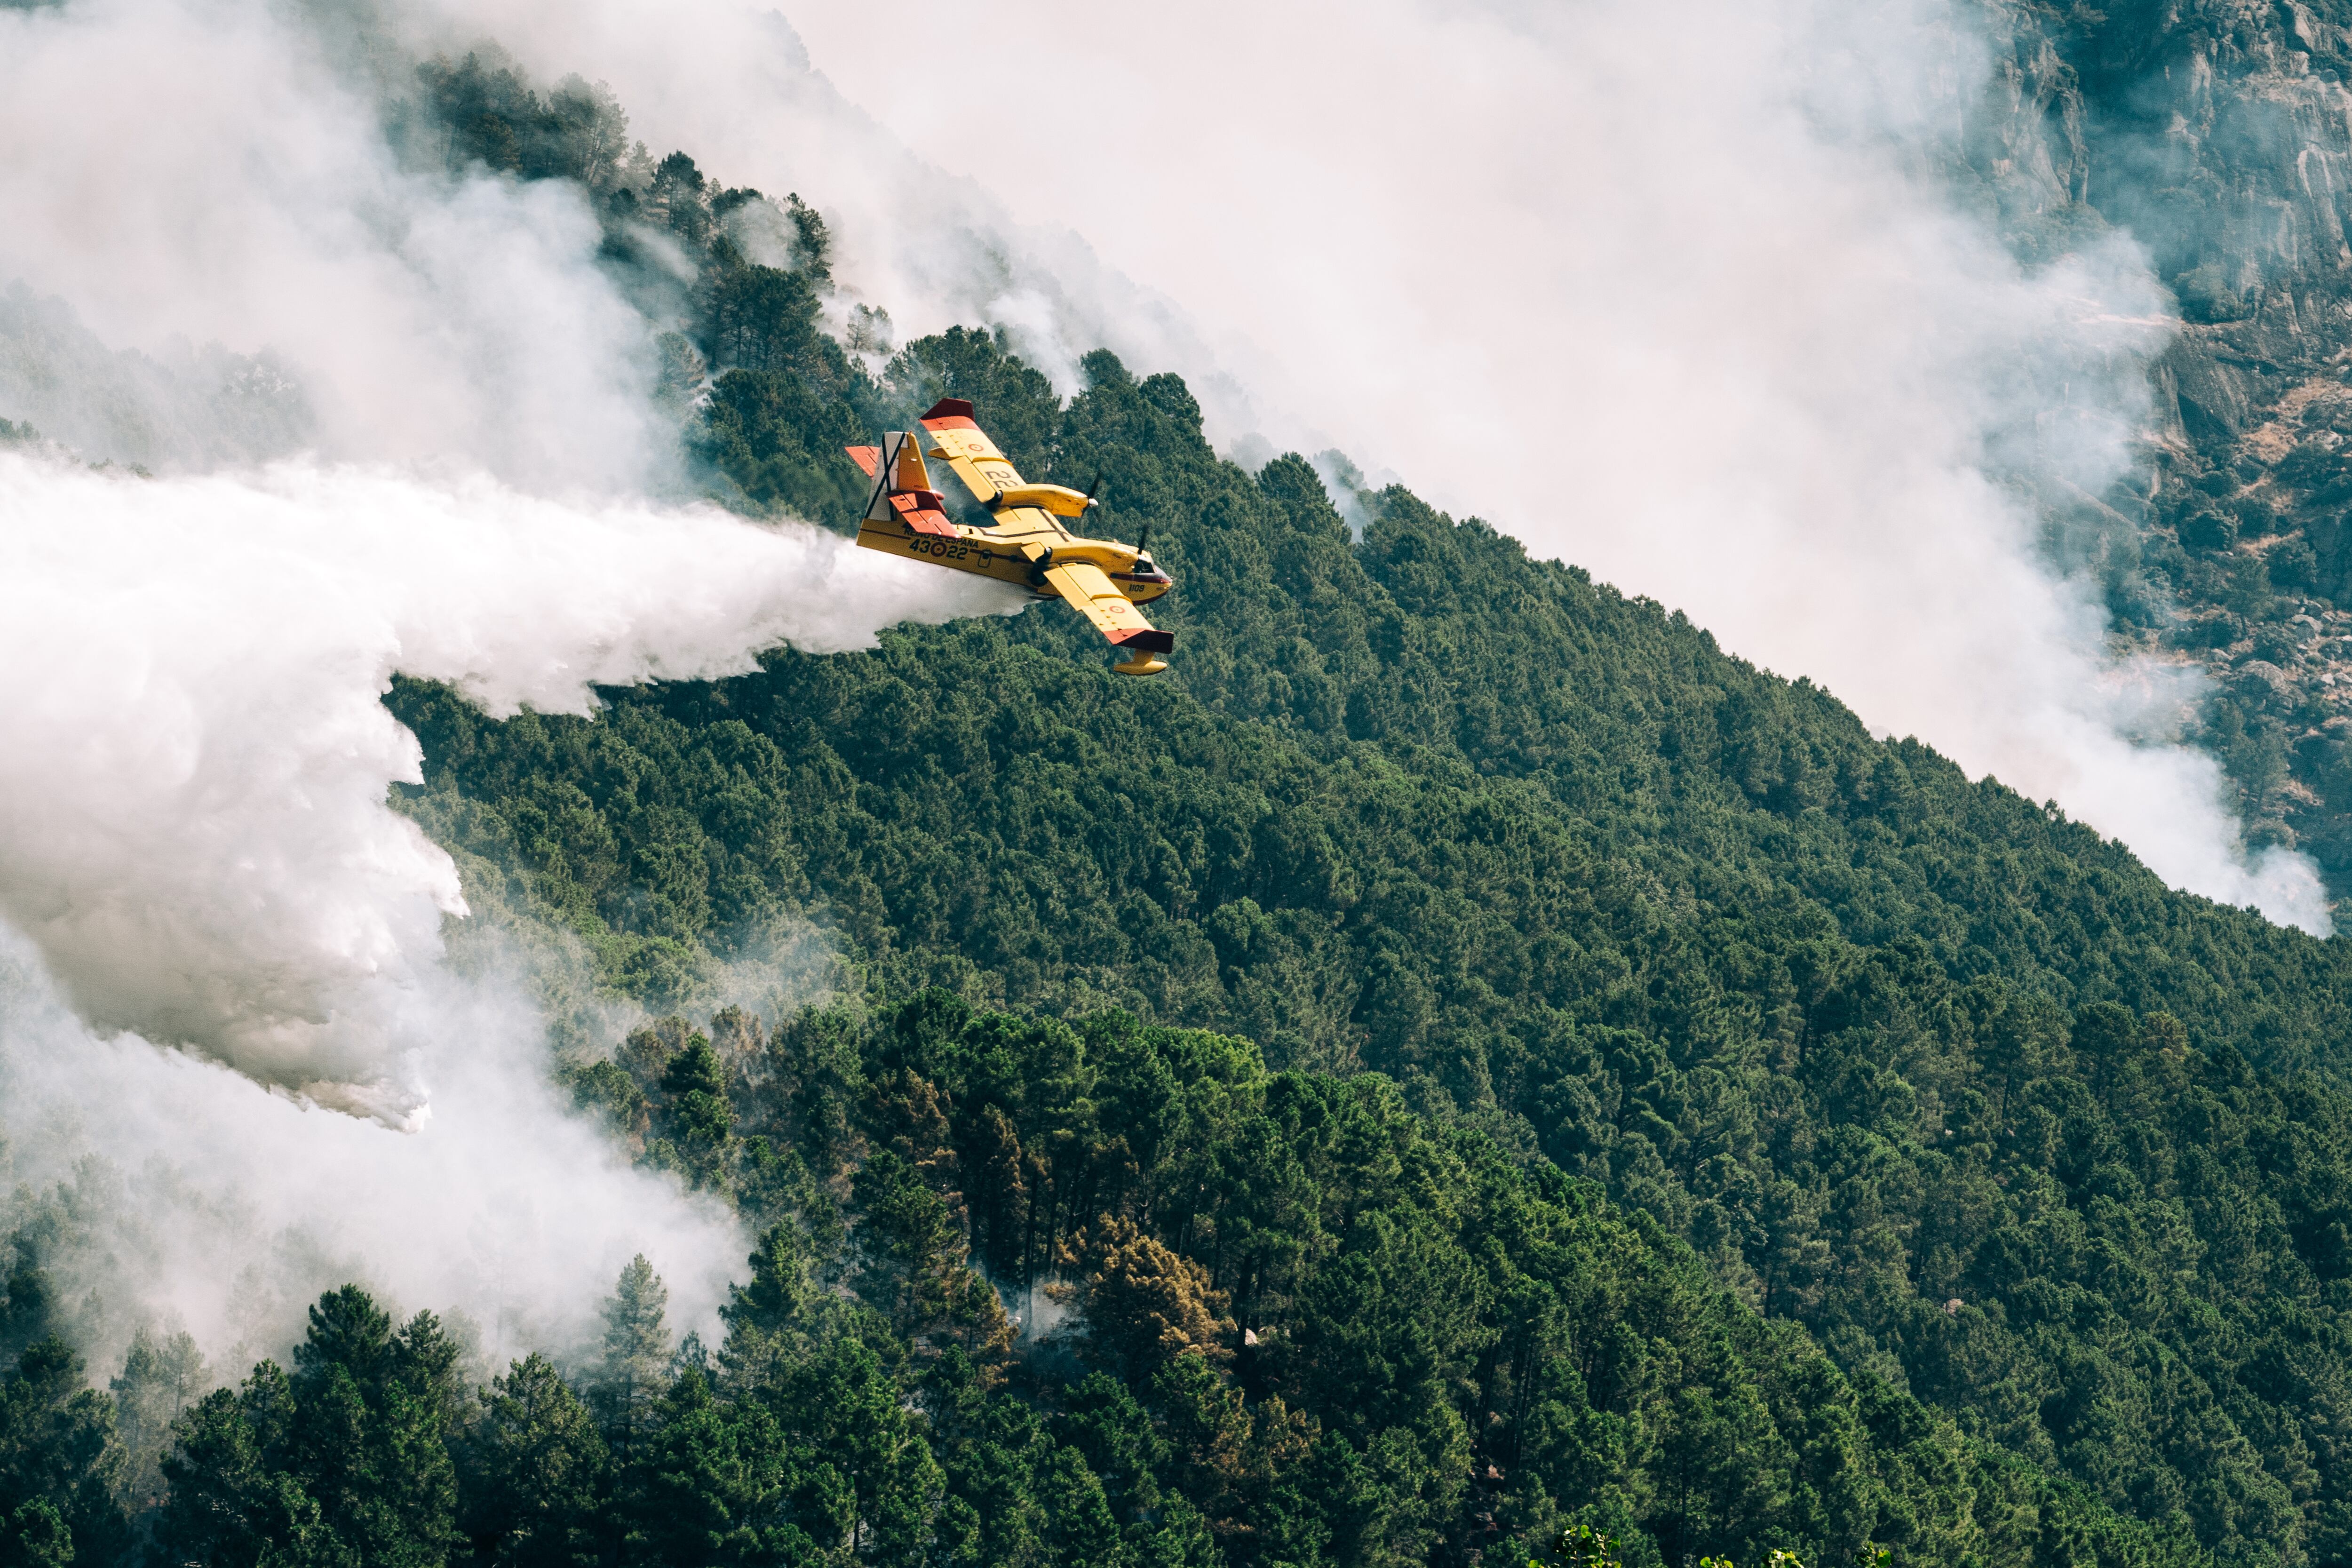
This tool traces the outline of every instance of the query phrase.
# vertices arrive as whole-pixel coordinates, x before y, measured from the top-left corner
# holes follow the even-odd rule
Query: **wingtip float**
[[[1063,597],[1081,611],[1127,658],[1112,667],[1118,673],[1143,677],[1166,669],[1174,635],[1153,627],[1136,606],[1167,593],[1173,581],[1153,563],[1143,545],[1079,537],[1064,524],[1097,505],[1092,494],[1024,480],[976,423],[970,402],[945,398],[920,417],[921,432],[889,432],[880,445],[845,448],[875,483],[859,531],[858,545],[1026,586],[1043,597]],[[990,513],[989,524],[978,527],[954,522],[931,479],[926,458],[941,459]]]

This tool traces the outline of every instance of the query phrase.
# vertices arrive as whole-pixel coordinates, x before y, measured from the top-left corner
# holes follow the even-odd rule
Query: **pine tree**
[[[748,1283],[730,1287],[730,1300],[719,1310],[728,1330],[719,1358],[731,1390],[772,1389],[798,1355],[805,1354],[813,1318],[821,1300],[807,1249],[796,1225],[788,1220],[771,1225],[748,1259],[752,1276]]]
[[[1024,1152],[1015,1129],[999,1106],[984,1105],[974,1125],[964,1165],[971,1172],[966,1190],[977,1252],[1001,1286],[1024,1292],[1030,1283],[1028,1236],[1030,1194],[1024,1174]]]
[[[698,1188],[725,1188],[733,1141],[734,1112],[728,1093],[728,1066],[700,1034],[694,1034],[687,1047],[667,1059],[652,1116],[653,1139],[647,1144],[646,1161],[677,1170]]]
[[[446,1436],[449,1423],[446,1403],[456,1351],[430,1313],[419,1313],[403,1331],[355,1284],[330,1292],[310,1309],[309,1334],[296,1349],[293,1375],[264,1361],[239,1391],[217,1391],[186,1408],[172,1427],[175,1446],[160,1468],[171,1489],[158,1523],[158,1543],[171,1561],[234,1568],[259,1562],[439,1568],[460,1540],[456,1531],[457,1478]]]
[[[897,1331],[926,1349],[954,1342],[976,1352],[997,1353],[1011,1344],[1013,1327],[992,1289],[967,1262],[968,1251],[953,1211],[919,1176],[911,1163],[887,1151],[877,1152],[858,1173],[852,1190],[866,1224],[866,1254],[855,1284],[859,1295],[887,1316]]]
[[[625,1467],[632,1463],[659,1422],[657,1407],[669,1384],[673,1343],[666,1320],[667,1287],[641,1253],[620,1271],[614,1293],[603,1309],[605,1326],[602,1355],[591,1385],[591,1403],[616,1461]]]
[[[609,1455],[590,1412],[544,1357],[536,1353],[517,1363],[478,1395],[483,1415],[470,1435],[463,1522],[477,1557],[508,1568],[583,1568],[597,1561],[609,1481]]]
[[[290,1383],[295,1405],[284,1458],[320,1508],[322,1521],[345,1549],[386,1568],[437,1568],[455,1542],[456,1475],[446,1440],[450,1419],[448,1386],[456,1352],[431,1313],[422,1313],[396,1333],[389,1318],[359,1286],[348,1285],[321,1298],[310,1310],[310,1333],[295,1352],[296,1372]]]
[[[721,1568],[815,1562],[814,1542],[804,1530],[786,1518],[795,1453],[782,1438],[773,1417],[761,1404],[722,1401],[700,1370],[682,1371],[662,1401],[658,1428],[650,1439],[641,1490],[634,1500],[627,1557],[647,1564],[695,1563]]]
[[[0,1555],[23,1563],[104,1562],[124,1550],[128,1540],[115,1499],[125,1462],[116,1436],[111,1402],[84,1385],[81,1361],[63,1341],[52,1335],[27,1345],[0,1390]]]
[[[1231,1361],[1237,1329],[1226,1311],[1226,1297],[1213,1288],[1206,1268],[1175,1252],[1127,1220],[1106,1215],[1073,1236],[1057,1260],[1085,1272],[1076,1292],[1085,1312],[1091,1346],[1100,1358],[1141,1383],[1165,1362],[1181,1354],[1200,1355],[1216,1365]]]
[[[792,1436],[809,1445],[838,1481],[837,1490],[806,1480],[804,1489],[835,1496],[853,1554],[890,1558],[913,1552],[930,1517],[940,1481],[939,1468],[898,1383],[872,1347],[853,1334],[836,1338],[803,1366],[790,1392],[777,1402],[780,1418]]]
[[[208,1377],[205,1361],[193,1337],[184,1331],[160,1340],[142,1326],[135,1331],[121,1373],[111,1381],[117,1424],[127,1456],[122,1495],[133,1511],[158,1507],[165,1489],[160,1463],[171,1439],[171,1426],[203,1390]]]

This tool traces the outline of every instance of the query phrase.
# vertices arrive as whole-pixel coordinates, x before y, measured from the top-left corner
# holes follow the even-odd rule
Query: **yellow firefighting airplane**
[[[880,447],[851,447],[845,450],[877,483],[859,529],[858,545],[1028,586],[1043,597],[1061,596],[1077,607],[1129,658],[1112,668],[1122,674],[1147,676],[1165,669],[1174,634],[1153,628],[1134,605],[1166,594],[1173,580],[1157,567],[1142,547],[1076,536],[1060,521],[1081,516],[1096,503],[1092,496],[1055,485],[1026,483],[975,422],[971,402],[946,398],[919,421],[930,438],[929,458],[941,458],[992,516],[986,527],[961,526],[948,517],[943,498],[932,486],[916,432],[888,432]]]

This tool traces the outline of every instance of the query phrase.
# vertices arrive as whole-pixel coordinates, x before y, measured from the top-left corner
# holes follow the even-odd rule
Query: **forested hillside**
[[[1885,1549],[1896,1563],[2352,1563],[2352,1015],[2346,950],[2167,889],[2120,847],[1911,742],[1877,742],[1831,695],[1727,658],[1699,627],[1395,489],[1334,499],[1296,455],[1247,473],[1212,452],[1185,385],[1097,352],[1068,400],[985,334],[958,331],[882,354],[878,316],[823,329],[831,287],[823,217],[631,147],[618,105],[583,83],[546,92],[481,58],[429,65],[400,110],[415,157],[583,184],[606,223],[608,263],[667,332],[666,397],[699,484],[745,512],[847,520],[859,502],[841,447],[961,395],[1030,476],[1107,479],[1105,532],[1150,535],[1180,588],[1154,610],[1180,637],[1170,674],[1128,682],[1066,608],[888,635],[873,654],[772,657],[741,679],[611,692],[599,717],[488,720],[446,689],[403,682],[387,700],[424,742],[425,782],[398,803],[457,856],[484,917],[578,942],[599,988],[658,1017],[609,1055],[568,1034],[554,1071],[636,1159],[734,1202],[759,1237],[716,1346],[674,1339],[648,1270],[622,1276],[599,1355],[477,1370],[448,1327],[342,1291],[320,1301],[292,1367],[233,1368],[200,1400],[187,1345],[145,1345],[102,1396],[86,1386],[38,1264],[77,1222],[62,1196],[16,1237],[0,1336],[0,1554],[11,1562],[1000,1563],[1335,1564],[1522,1562],[1573,1521],[1614,1531],[1630,1563],[1799,1551],[1813,1567]],[[721,965],[814,928],[854,978],[828,1005],[768,1018],[709,1005]],[[657,238],[695,272],[639,265]]]
[[[1572,1515],[1620,1531],[1633,1563],[1801,1548],[1811,1562],[1849,1562],[1874,1542],[1906,1562],[2199,1562],[2189,1544],[2130,1523],[1868,1371],[1843,1372],[1799,1325],[1752,1311],[1645,1215],[1611,1205],[1596,1187],[1412,1113],[1382,1078],[1269,1073],[1246,1042],[1099,1014],[1072,1023],[982,1011],[934,991],[889,1012],[814,1011],[774,1031],[730,1011],[706,1035],[668,1025],[642,1032],[580,1084],[646,1159],[730,1194],[766,1226],[715,1346],[677,1342],[663,1317],[663,1287],[639,1262],[616,1282],[601,1352],[563,1372],[534,1355],[476,1393],[457,1337],[427,1312],[400,1327],[355,1288],[321,1300],[290,1370],[270,1365],[182,1409],[142,1531],[167,1562],[821,1563],[1368,1563],[1523,1560]],[[128,1529],[106,1494],[131,1479],[100,1447],[104,1403],[72,1390],[70,1351],[36,1339],[9,1387],[0,1462],[19,1561],[111,1555]],[[127,1417],[170,1410],[172,1355],[139,1351],[114,1388]]]
[[[1253,1037],[1279,1068],[1381,1072],[1433,1123],[1577,1174],[1682,1236],[1723,1283],[1770,1318],[1802,1321],[1849,1371],[1927,1399],[1969,1431],[2228,1552],[2339,1551],[2347,1202],[2340,950],[2167,891],[2118,848],[1909,744],[1880,745],[1825,695],[1738,667],[1692,628],[1390,492],[1358,545],[1296,458],[1246,477],[1207,452],[1179,384],[1093,360],[1096,385],[1065,409],[983,340],[966,335],[910,348],[897,369],[908,403],[944,390],[1006,409],[1027,385],[1044,434],[1028,460],[1149,476],[1120,490],[1120,523],[1147,521],[1181,582],[1181,678],[1139,689],[1105,672],[1086,632],[1044,614],[896,637],[876,656],[777,658],[742,681],[619,694],[600,721],[486,721],[446,692],[406,687],[394,700],[426,742],[429,783],[411,805],[508,901],[568,922],[641,994],[690,994],[699,955],[794,917],[833,928],[883,995],[937,982],[1022,1011],[1083,1015],[1104,1004]]]
[[[937,985],[1029,1016],[1089,1016],[1101,1007],[1248,1037],[1282,1070],[1381,1074],[1431,1125],[1593,1182],[1623,1211],[1654,1215],[1768,1319],[1801,1321],[1849,1372],[1927,1398],[1977,1436],[2221,1552],[2324,1561],[2346,1549],[2341,1425],[2346,1022],[2342,951],[2165,890],[2121,849],[1910,742],[1880,744],[1830,697],[1725,658],[1700,629],[1395,491],[1346,499],[1372,520],[1356,542],[1306,462],[1287,457],[1250,476],[1213,456],[1182,384],[1091,355],[1088,389],[1069,402],[980,333],[912,343],[875,377],[815,327],[827,279],[822,226],[796,207],[794,269],[774,277],[708,237],[747,203],[671,159],[657,186],[672,236],[709,246],[720,276],[682,332],[716,374],[687,438],[740,504],[840,519],[854,503],[835,447],[950,395],[971,399],[1024,472],[1112,476],[1107,529],[1145,528],[1184,589],[1162,605],[1181,633],[1179,668],[1150,687],[1116,681],[1076,618],[1054,613],[891,636],[880,654],[827,660],[780,654],[745,680],[617,694],[602,720],[488,722],[443,691],[404,687],[393,703],[426,742],[428,784],[410,804],[499,901],[569,925],[614,984],[659,1006],[695,994],[698,967],[786,921],[830,929],[880,998]],[[941,1171],[933,1185],[971,1204],[974,1173]],[[1244,1292],[1228,1262],[1202,1252],[1214,1288]]]

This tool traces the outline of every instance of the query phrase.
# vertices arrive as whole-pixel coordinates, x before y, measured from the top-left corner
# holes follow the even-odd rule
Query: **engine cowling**
[[[991,506],[995,510],[1022,507],[1034,507],[1057,516],[1075,517],[1081,515],[1095,503],[1085,494],[1061,486],[1047,484],[1022,484],[1000,490]]]

